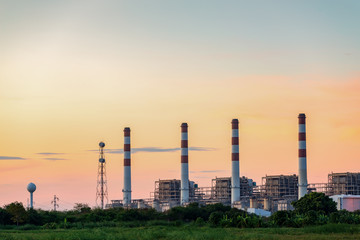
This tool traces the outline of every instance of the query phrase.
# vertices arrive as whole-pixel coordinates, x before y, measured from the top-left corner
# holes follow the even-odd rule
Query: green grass
[[[179,227],[171,226],[154,226],[132,227],[112,227],[76,229],[33,230],[0,230],[0,240],[80,240],[97,240],[103,239],[110,240],[115,239],[119,240],[126,239],[142,239],[146,240],[155,239],[188,240],[198,239],[201,240],[209,240],[258,239],[272,239],[276,240],[289,239],[307,239],[305,240],[318,239],[330,240],[333,239],[360,239],[360,226],[341,224],[329,224],[327,225],[301,228],[262,228],[250,229],[224,228],[198,227],[190,225],[184,225]]]

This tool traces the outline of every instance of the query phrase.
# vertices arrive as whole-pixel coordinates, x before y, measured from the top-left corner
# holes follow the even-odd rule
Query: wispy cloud
[[[202,147],[189,147],[189,150],[192,151],[215,151],[216,149],[217,148]],[[180,148],[179,149],[180,151]]]
[[[179,151],[182,149],[180,148],[168,148],[150,147],[145,147],[143,148],[132,148],[131,151],[132,153],[143,152],[172,152]],[[189,151],[212,151],[216,150],[215,148],[199,147],[189,147]],[[105,152],[111,154],[123,154],[123,149],[105,149]],[[91,151],[99,151],[97,150],[88,150]]]
[[[43,160],[54,161],[64,160],[68,160],[69,159],[61,158],[43,158]]]
[[[61,153],[47,152],[40,152],[42,153],[37,153],[35,154],[42,155],[60,155],[65,153]]]
[[[0,156],[0,160],[27,160],[24,158],[20,157],[6,156]]]

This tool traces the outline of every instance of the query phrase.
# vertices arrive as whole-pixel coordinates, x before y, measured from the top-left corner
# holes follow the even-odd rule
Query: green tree
[[[5,210],[6,209],[0,208],[0,225],[12,224],[11,223],[11,219],[10,221],[11,216],[10,213]]]
[[[333,200],[324,194],[324,193],[313,192],[311,193],[306,195],[297,201],[291,202],[295,209],[295,212],[301,214],[306,214],[308,211],[313,210],[317,212],[320,211],[325,214],[328,215],[333,212],[337,212],[336,204]]]
[[[14,202],[7,205],[5,207],[6,211],[11,214],[11,220],[18,225],[26,220],[27,214],[25,209],[22,203],[18,202]]]
[[[208,221],[210,221],[208,222],[215,226],[218,226],[223,217],[223,212],[217,211],[216,212],[212,212],[210,216]]]
[[[270,217],[273,222],[278,226],[286,226],[286,225],[289,221],[290,217],[291,219],[290,212],[286,211],[278,211],[273,214],[272,213],[271,217]]]
[[[45,224],[41,221],[43,220],[41,215],[35,210],[33,209],[29,209],[27,213],[27,223],[37,225],[42,225]]]
[[[75,203],[74,208],[74,210],[82,213],[87,213],[91,212],[91,209],[88,204],[82,203]]]

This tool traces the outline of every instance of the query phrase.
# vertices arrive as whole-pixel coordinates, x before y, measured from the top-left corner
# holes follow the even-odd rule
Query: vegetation
[[[112,239],[233,239],[241,238],[250,239],[268,238],[271,232],[273,239],[296,239],[305,234],[310,239],[321,234],[334,233],[325,239],[349,238],[348,239],[360,238],[360,212],[337,211],[334,203],[325,194],[311,193],[294,202],[295,211],[279,211],[267,218],[248,213],[244,211],[219,204],[200,206],[195,202],[185,207],[175,207],[163,213],[159,213],[153,209],[131,209],[115,208],[103,210],[97,208],[92,209],[86,204],[76,203],[72,211],[48,211],[31,209],[26,210],[21,203],[15,202],[0,208],[0,239],[103,239],[107,236]]]
[[[306,195],[297,201],[293,202],[292,205],[294,206],[296,213],[302,214],[306,214],[310,211],[322,212],[327,215],[333,212],[337,212],[336,204],[335,202],[323,193],[313,192],[311,193]]]
[[[208,226],[198,227],[189,223],[181,226],[155,226],[127,227],[122,226],[116,227],[106,227],[86,229],[59,229],[29,230],[25,231],[19,230],[2,230],[0,233],[0,239],[5,240],[18,240],[22,239],[33,240],[46,240],[50,239],[63,240],[89,240],[112,239],[143,239],[148,240],[152,239],[173,240],[191,240],[195,239],[223,240],[250,239],[274,239],[278,240],[297,239],[322,239],[326,240],[339,239],[360,239],[360,231],[359,226],[344,224],[336,224],[299,228],[265,228],[249,229],[245,228],[241,229],[235,228],[215,228]]]
[[[5,206],[5,209],[7,213],[11,216],[11,220],[18,225],[23,222],[25,221],[26,213],[26,211],[22,203],[16,202],[10,204]]]

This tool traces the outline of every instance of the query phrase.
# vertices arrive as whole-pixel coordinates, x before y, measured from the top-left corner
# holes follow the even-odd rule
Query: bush
[[[339,215],[338,222],[340,223],[355,224],[359,224],[360,222],[360,216],[356,214],[349,212],[345,210],[340,210],[342,211],[338,211]]]
[[[316,211],[312,210],[308,211],[305,215],[304,222],[305,225],[312,225],[316,224],[318,219],[318,215]]]
[[[305,214],[311,210],[316,211],[323,211],[324,214],[328,215],[333,212],[337,212],[336,204],[333,200],[324,194],[324,193],[313,192],[311,193],[306,195],[297,201],[291,202],[295,209],[295,212],[299,214]]]
[[[330,214],[329,219],[330,223],[339,223],[340,221],[340,213],[338,212],[334,212]]]
[[[19,226],[18,229],[21,230],[34,230],[38,229],[38,227],[32,224],[24,224],[26,225]]]
[[[228,218],[228,216],[227,215],[223,215],[222,219],[219,221],[219,225],[222,227],[232,227],[233,225],[233,220],[232,218]]]
[[[52,223],[47,223],[42,226],[43,229],[56,229],[57,227],[56,223],[54,222],[50,222]]]
[[[275,225],[278,226],[285,226],[285,225],[289,220],[289,215],[287,211],[278,211],[273,214],[272,214],[270,218],[273,220]]]
[[[206,224],[203,218],[199,217],[198,217],[195,222],[196,227],[197,226],[201,226],[200,227],[205,225]]]
[[[223,213],[219,211],[217,211],[212,213],[211,213],[208,221],[214,226],[218,226],[220,222],[223,217]]]

